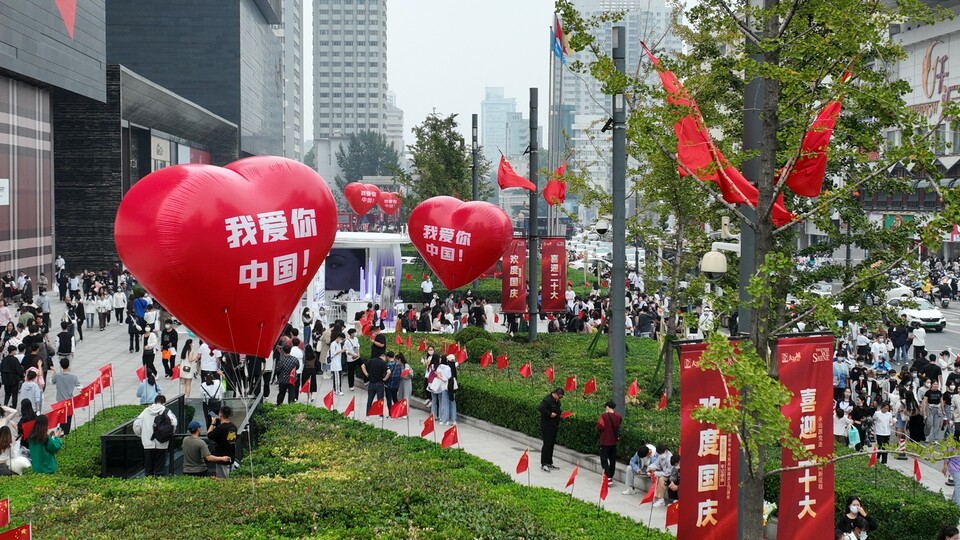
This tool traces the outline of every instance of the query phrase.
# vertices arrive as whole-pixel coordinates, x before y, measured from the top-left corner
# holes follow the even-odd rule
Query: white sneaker
[[[624,491],[621,493],[624,495],[631,495],[636,493],[636,490],[634,489],[628,489]]]
[[[665,503],[663,499],[657,499],[653,504],[652,506],[655,507],[664,507],[665,505]]]

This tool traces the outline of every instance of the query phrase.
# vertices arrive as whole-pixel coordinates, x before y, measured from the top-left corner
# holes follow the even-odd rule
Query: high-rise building
[[[492,165],[488,182],[495,186],[498,165],[501,151],[511,163],[515,170],[519,173],[521,169],[528,170],[523,158],[530,141],[530,120],[517,110],[517,99],[505,97],[504,87],[486,87],[485,98],[481,104],[480,127],[480,141],[485,159]],[[510,212],[517,211],[528,202],[529,192],[517,189],[499,193],[498,203]],[[542,146],[542,129],[538,129],[538,145]]]
[[[284,156],[299,161],[306,152],[303,146],[303,8],[302,0],[283,0],[282,9],[282,27],[280,38],[282,49],[283,91],[283,148]]]
[[[107,63],[121,65],[239,126],[241,155],[269,154],[280,155],[284,153],[283,140],[283,61],[279,34],[282,27],[282,0],[165,0],[161,2],[138,2],[127,0],[106,0]]]
[[[393,145],[402,162],[406,149],[404,145],[404,134],[403,130],[404,126],[404,111],[396,106],[396,94],[390,90],[387,95],[388,100],[387,115],[385,126],[385,133],[388,143]]]

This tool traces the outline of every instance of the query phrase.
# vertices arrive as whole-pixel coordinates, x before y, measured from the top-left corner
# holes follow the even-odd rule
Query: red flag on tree
[[[412,337],[408,335],[406,339],[406,348],[408,349],[412,349]]]
[[[397,402],[391,406],[390,411],[390,417],[394,419],[398,419],[407,416],[408,412],[407,400],[405,399]]]
[[[566,483],[565,488],[569,487],[574,484],[576,478],[578,474],[579,469],[579,465],[577,464],[571,473]]]
[[[0,540],[31,540],[32,536],[32,525],[28,523],[28,524],[0,533]]]
[[[657,407],[657,410],[664,410],[667,406],[667,398],[666,393],[663,393]]]
[[[503,370],[507,369],[508,365],[508,356],[505,354],[498,356],[496,360],[497,362],[497,370]]]
[[[382,416],[384,411],[384,399],[378,399],[372,403],[368,411],[367,412],[367,416]]]
[[[565,391],[569,392],[576,391],[577,383],[576,376],[571,376],[566,379]]]
[[[10,522],[9,498],[0,500],[0,528],[7,527]]]
[[[171,380],[175,380],[180,378],[181,374],[180,373],[180,366],[178,365],[173,367],[171,371]],[[103,378],[99,379],[98,379],[101,383],[102,385],[102,379]]]
[[[584,389],[584,396],[590,395],[596,392],[596,379],[597,378],[593,377],[585,384]]]
[[[145,366],[142,366],[136,370],[136,374],[138,378],[141,382],[145,380],[146,378],[146,370]]]
[[[609,489],[609,484],[607,476],[606,476],[605,471],[602,475],[602,479],[601,484],[599,497],[601,501],[605,501],[607,497]]]
[[[427,347],[425,339],[422,339],[418,347],[418,352],[422,352],[426,351]]]
[[[422,430],[420,436],[424,437],[428,435],[434,431],[434,419],[433,415],[429,415],[424,421]]]
[[[441,448],[448,448],[455,445],[459,443],[458,439],[457,426],[455,425],[449,428],[443,435],[441,442]]]
[[[401,346],[404,344],[403,338],[402,337],[400,333],[396,333],[395,336],[395,341],[396,345]]]
[[[481,356],[479,364],[481,368],[485,368],[492,364],[493,358],[492,351],[487,351]]]
[[[553,382],[555,378],[555,371],[553,366],[549,366],[545,371],[545,374],[548,380],[548,382]]]
[[[807,197],[814,197],[819,196],[821,192],[827,164],[827,152],[835,125],[842,108],[840,101],[836,100],[830,102],[823,108],[806,133],[801,146],[800,154],[785,184],[796,194]]]
[[[354,412],[355,408],[355,402],[356,398],[354,397],[353,397],[343,413],[345,417],[348,417]]]
[[[918,459],[914,458],[913,466],[914,472],[914,476],[917,482],[921,482],[922,476],[921,471]]]
[[[516,188],[517,187],[532,191],[536,191],[537,187],[529,180],[521,176],[514,171],[512,167],[503,154],[501,154],[501,158],[498,169],[497,181],[500,189]]]
[[[530,377],[532,373],[532,370],[530,362],[527,363],[520,367],[519,370],[520,375],[525,379]]]
[[[873,450],[870,455],[870,458],[868,464],[868,468],[873,467],[877,462],[877,454],[876,450]]]
[[[627,395],[631,397],[635,397],[638,395],[639,391],[638,385],[638,381],[635,379],[631,384],[628,389],[627,391]]]
[[[520,458],[518,463],[516,467],[516,473],[521,474],[527,471],[529,467],[529,458],[528,449],[526,449]]]
[[[334,393],[332,390],[326,394],[323,399],[323,403],[327,410],[330,411],[332,410],[334,402]]]
[[[675,502],[667,507],[666,511],[665,522],[665,527],[677,526],[679,522],[679,502]]]

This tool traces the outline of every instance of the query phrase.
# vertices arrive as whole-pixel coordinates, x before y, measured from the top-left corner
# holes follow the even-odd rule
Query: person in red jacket
[[[608,480],[608,485],[612,485],[616,467],[616,451],[620,436],[620,429],[622,421],[622,416],[615,411],[616,403],[610,399],[605,405],[605,412],[601,414],[597,422],[596,429],[599,434],[600,452],[600,456],[601,466]]]

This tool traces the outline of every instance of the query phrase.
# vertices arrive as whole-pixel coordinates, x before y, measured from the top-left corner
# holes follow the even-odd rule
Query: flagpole
[[[410,428],[410,424],[409,403],[409,398],[406,399],[408,400],[406,414],[408,437],[412,436],[411,435]]]

